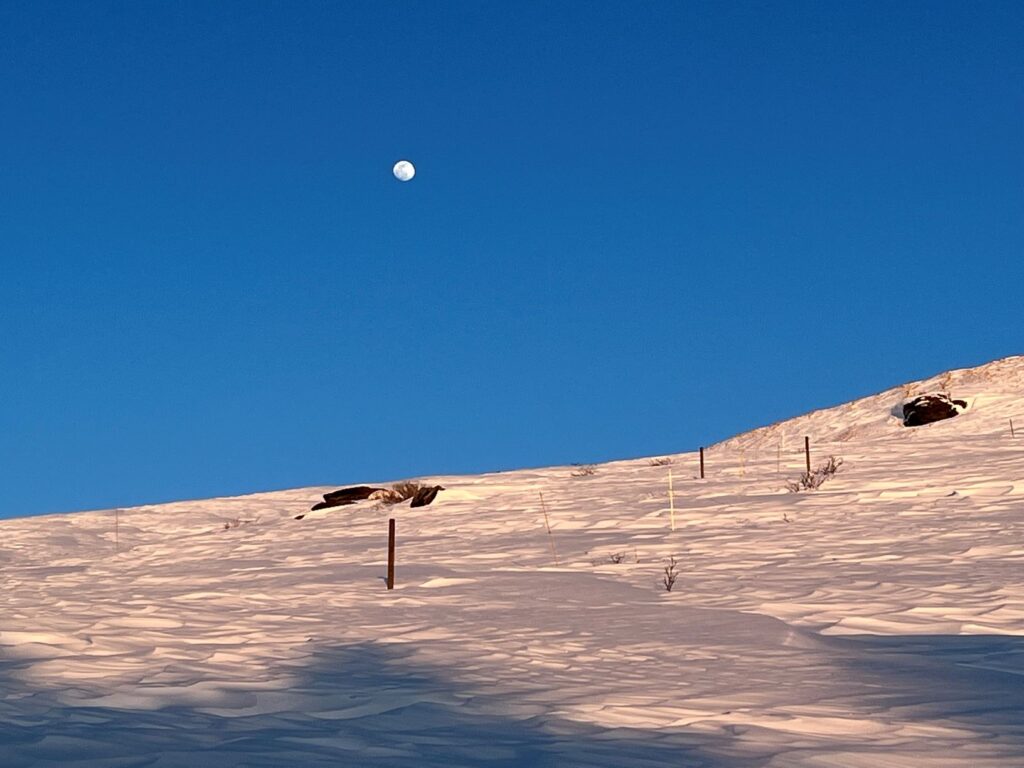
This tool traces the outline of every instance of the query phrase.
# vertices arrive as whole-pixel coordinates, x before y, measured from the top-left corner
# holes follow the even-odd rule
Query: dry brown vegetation
[[[811,472],[806,472],[796,481],[787,482],[786,486],[789,491],[794,492],[798,492],[806,490],[816,490],[827,480],[832,478],[836,474],[843,463],[843,459],[837,459],[833,456],[830,456],[827,461]]]
[[[394,504],[411,499],[422,489],[427,488],[431,488],[434,486],[418,481],[404,481],[394,484],[388,493],[380,497],[380,501],[386,504]]]

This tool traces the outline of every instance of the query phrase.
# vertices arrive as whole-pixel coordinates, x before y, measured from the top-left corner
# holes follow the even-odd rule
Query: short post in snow
[[[705,478],[705,472],[704,451],[704,447],[700,447],[699,453],[700,455],[700,478],[703,479]]]
[[[1009,421],[1010,430],[1012,439],[1015,439],[1015,435],[1012,418],[1010,418]]]
[[[387,573],[387,590],[394,590],[395,548],[395,519],[391,518],[389,521],[388,560]]]
[[[811,472],[811,464],[809,442],[809,436],[805,436],[805,446],[806,468],[807,473],[810,474]]]

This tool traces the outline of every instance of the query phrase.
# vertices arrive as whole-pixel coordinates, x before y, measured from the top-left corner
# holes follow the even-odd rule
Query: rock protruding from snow
[[[436,485],[434,486],[424,486],[419,489],[413,497],[410,507],[416,507],[427,506],[436,498],[438,491],[445,490],[443,486]]]
[[[313,511],[328,508],[347,505],[370,498],[373,494],[385,491],[385,489],[367,486],[356,486],[341,489],[324,494],[324,501],[318,503],[312,507]]]
[[[967,407],[966,401],[953,399],[947,394],[938,393],[922,395],[917,397],[903,405],[903,425],[909,427],[919,426],[955,417]]]

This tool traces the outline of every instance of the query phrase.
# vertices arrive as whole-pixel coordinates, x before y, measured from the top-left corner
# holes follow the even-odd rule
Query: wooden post
[[[700,478],[704,479],[705,477],[704,448],[702,446],[700,449]]]
[[[806,468],[807,473],[810,474],[811,472],[811,464],[809,442],[809,437],[805,435],[805,446]]]
[[[549,536],[549,542],[555,564],[557,567],[559,564],[557,553],[552,532],[550,527],[548,514],[546,509],[546,505],[542,493],[539,494],[547,532]]]
[[[672,531],[676,531],[674,503],[673,481],[672,471],[670,467],[669,471],[668,482],[668,489],[670,505],[670,526]]]
[[[394,589],[395,553],[395,518],[390,518],[389,523],[388,556],[387,577],[387,589],[390,590]]]

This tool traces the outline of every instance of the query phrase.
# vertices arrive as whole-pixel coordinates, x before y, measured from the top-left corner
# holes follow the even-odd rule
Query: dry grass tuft
[[[402,481],[393,485],[389,492],[380,496],[380,502],[386,505],[396,504],[413,498],[421,489],[434,486],[417,481]]]
[[[838,472],[839,468],[843,463],[843,459],[837,459],[831,455],[826,462],[811,472],[806,472],[796,481],[787,482],[786,486],[789,491],[794,492],[798,492],[806,490],[817,490],[826,480],[830,479]]]

